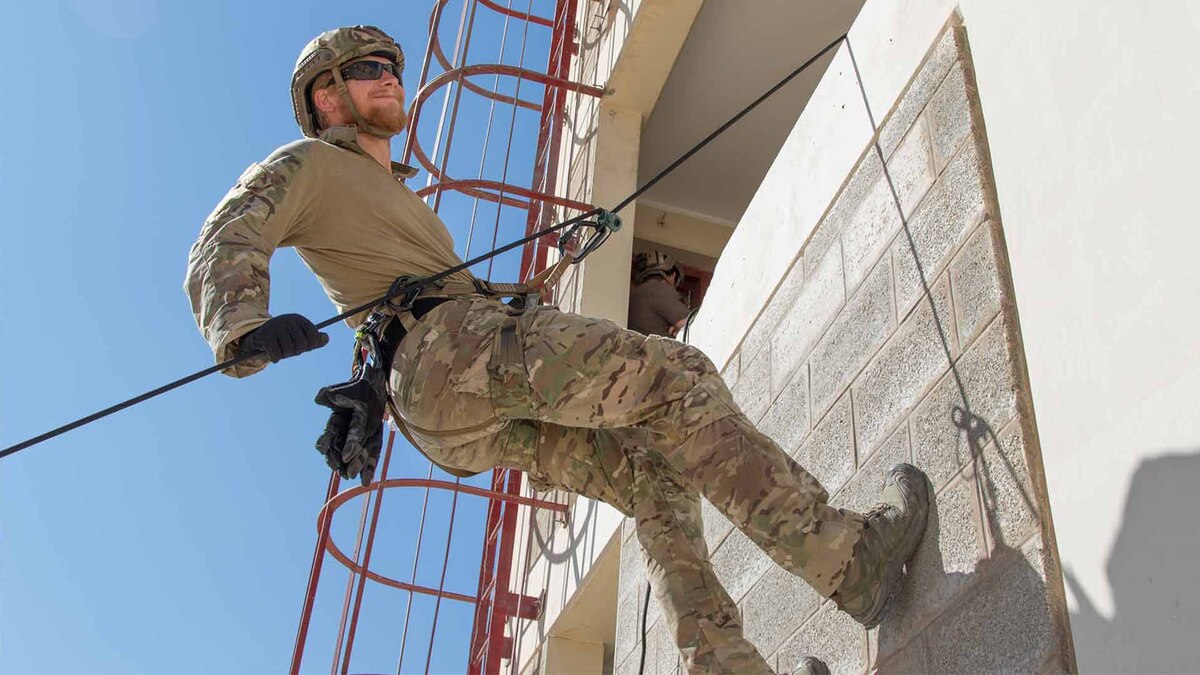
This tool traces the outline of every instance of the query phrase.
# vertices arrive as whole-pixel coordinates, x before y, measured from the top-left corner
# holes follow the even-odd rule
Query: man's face
[[[384,71],[379,79],[372,80],[350,79],[345,80],[349,95],[359,113],[369,125],[397,134],[404,130],[408,122],[404,104],[404,90],[398,79],[390,73]],[[332,86],[324,90],[335,108],[327,115],[331,126],[354,124],[354,119],[345,103]],[[388,59],[381,56],[369,55],[355,61],[373,61],[383,63],[391,63]]]

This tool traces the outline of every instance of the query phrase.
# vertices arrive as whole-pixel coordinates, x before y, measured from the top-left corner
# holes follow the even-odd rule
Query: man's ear
[[[312,101],[315,108],[322,113],[327,115],[337,109],[337,94],[334,87],[326,87],[312,92]]]

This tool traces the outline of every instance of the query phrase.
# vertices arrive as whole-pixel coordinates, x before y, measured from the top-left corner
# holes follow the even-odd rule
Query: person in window
[[[683,278],[682,271],[671,257],[658,251],[637,253],[634,260],[634,287],[631,292],[628,317],[628,327],[632,330],[648,335],[675,337],[686,324],[690,309],[680,298],[677,289]]]

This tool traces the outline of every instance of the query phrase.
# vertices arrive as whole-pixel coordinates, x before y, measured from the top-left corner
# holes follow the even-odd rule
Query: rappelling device
[[[620,230],[622,225],[621,217],[612,212],[604,210],[599,210],[595,218],[577,223],[563,234],[560,238],[558,249],[565,260],[569,255],[573,259],[569,264],[576,264],[580,262],[606,242],[611,234]],[[595,231],[582,245],[578,245],[578,237],[582,227],[592,227]]]

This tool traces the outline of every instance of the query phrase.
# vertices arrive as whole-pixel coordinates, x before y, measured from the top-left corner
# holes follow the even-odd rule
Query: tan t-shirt
[[[633,330],[649,335],[671,336],[670,329],[677,323],[686,318],[690,311],[687,305],[682,302],[672,285],[665,280],[657,277],[653,277],[632,288],[629,305],[628,326]]]
[[[355,127],[336,127],[322,133],[320,139],[305,139],[283,146],[264,161],[248,168],[206,221],[190,253],[185,286],[198,325],[220,363],[236,354],[236,340],[269,319],[269,260],[276,247],[294,246],[340,312],[371,301],[385,294],[394,280],[401,275],[430,276],[460,263],[451,236],[436,214],[400,180],[416,173],[414,169],[394,162],[390,173],[360,148]],[[240,378],[264,368],[266,360],[250,360],[225,372]],[[470,274],[464,271],[452,278],[470,280]],[[347,321],[353,326],[363,320],[361,315]]]

